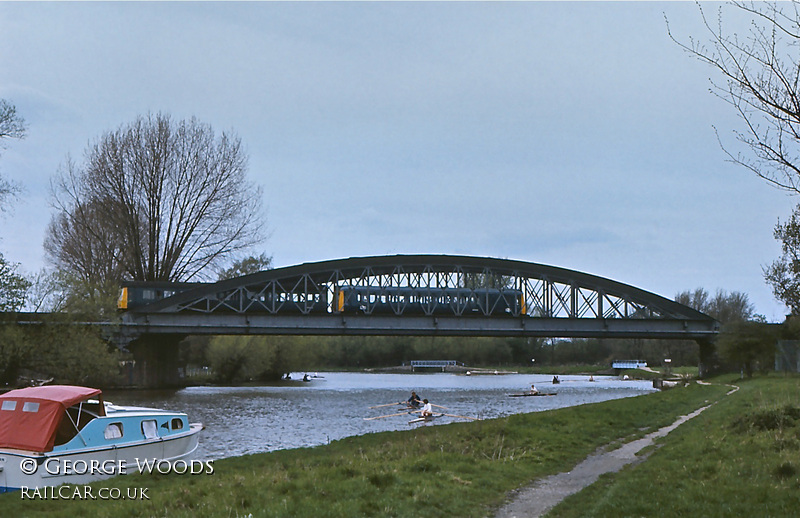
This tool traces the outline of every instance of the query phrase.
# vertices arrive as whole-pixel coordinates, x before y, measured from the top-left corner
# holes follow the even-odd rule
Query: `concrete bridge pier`
[[[706,377],[714,373],[718,369],[719,365],[716,348],[716,341],[713,339],[695,339],[699,347],[699,372],[698,374],[701,379]]]
[[[179,343],[187,336],[182,334],[173,334],[157,335],[153,334],[140,337],[129,344],[128,349],[133,355],[134,360],[132,381],[133,385],[139,388],[171,388],[184,386],[185,382],[182,372],[182,365],[179,358]]]

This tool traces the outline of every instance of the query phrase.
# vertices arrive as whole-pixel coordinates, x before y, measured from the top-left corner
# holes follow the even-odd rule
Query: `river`
[[[345,437],[374,432],[410,429],[408,421],[415,416],[404,415],[368,420],[363,419],[402,411],[400,405],[372,408],[368,407],[406,400],[413,389],[433,404],[446,407],[445,413],[481,418],[494,418],[513,414],[540,411],[645,394],[654,391],[650,381],[630,381],[608,376],[595,376],[593,382],[586,376],[559,376],[561,384],[552,385],[552,375],[510,374],[501,375],[413,374],[335,373],[322,373],[310,382],[301,382],[302,373],[292,374],[295,380],[275,385],[236,387],[201,386],[169,391],[108,391],[105,399],[119,405],[133,405],[182,411],[187,413],[191,422],[201,422],[205,425],[196,459],[212,459],[322,444]],[[558,393],[551,397],[507,397],[512,393],[527,391],[533,382],[540,391]],[[464,420],[444,416],[425,426]]]

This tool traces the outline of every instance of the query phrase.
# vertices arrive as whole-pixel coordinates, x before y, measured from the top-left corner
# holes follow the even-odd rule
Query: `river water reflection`
[[[443,373],[420,374],[318,373],[324,377],[310,382],[293,381],[271,386],[233,387],[191,387],[175,391],[109,391],[104,397],[115,404],[161,408],[186,412],[191,422],[202,422],[206,428],[202,433],[197,458],[214,459],[291,448],[324,444],[344,437],[374,432],[410,429],[408,422],[413,416],[403,415],[367,421],[363,418],[389,414],[402,410],[399,405],[370,409],[370,406],[405,400],[413,390],[434,404],[447,407],[446,413],[482,418],[491,418],[640,395],[654,391],[651,381],[624,381],[614,377],[596,376],[593,383],[585,376],[560,376],[562,383],[553,386],[552,376],[523,374],[469,376]],[[555,397],[507,397],[511,393],[526,391],[532,382],[543,392],[557,392]],[[445,417],[433,422],[439,424],[464,420]],[[292,375],[297,381],[303,377],[301,373]]]

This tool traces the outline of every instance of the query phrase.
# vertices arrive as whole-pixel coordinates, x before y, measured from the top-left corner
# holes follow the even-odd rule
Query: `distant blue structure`
[[[440,368],[444,372],[447,366],[464,366],[463,362],[459,362],[454,360],[414,360],[410,362],[413,371],[417,368]]]
[[[647,362],[643,360],[617,360],[612,363],[612,368],[621,370],[628,369],[638,369],[647,367]]]

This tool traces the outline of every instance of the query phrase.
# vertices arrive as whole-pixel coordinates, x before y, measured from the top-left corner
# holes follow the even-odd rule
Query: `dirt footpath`
[[[670,425],[649,434],[641,439],[630,442],[615,450],[607,452],[598,452],[587,458],[575,467],[572,471],[551,476],[536,482],[533,486],[516,491],[512,497],[512,501],[504,506],[495,514],[495,518],[529,518],[540,517],[568,496],[581,490],[596,481],[602,474],[618,471],[626,465],[644,460],[648,455],[639,456],[635,455],[644,448],[653,444],[655,438],[664,436],[688,420],[698,415],[709,406],[706,406],[678,419]]]

